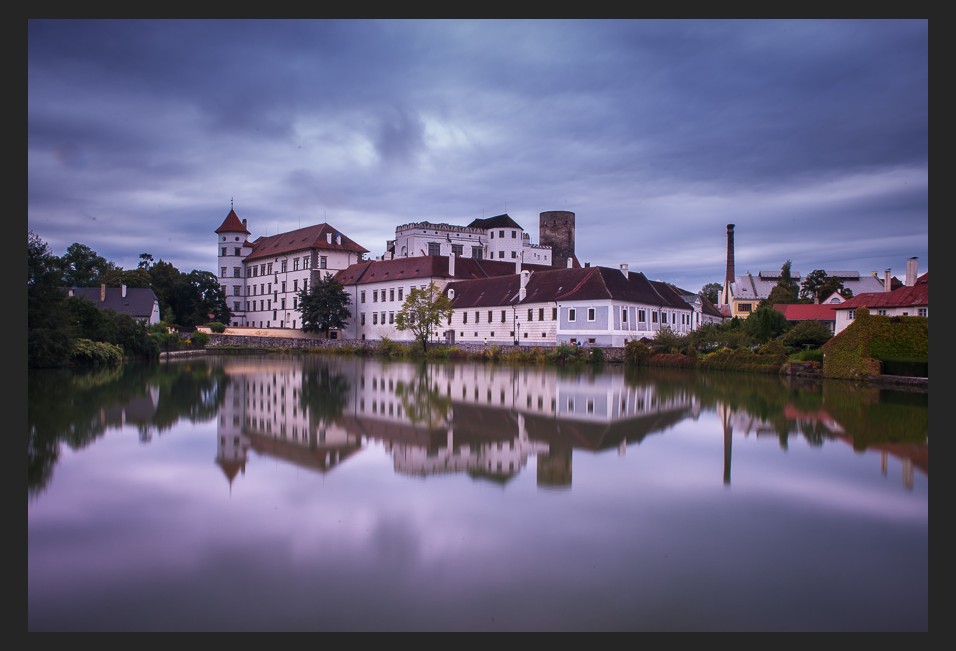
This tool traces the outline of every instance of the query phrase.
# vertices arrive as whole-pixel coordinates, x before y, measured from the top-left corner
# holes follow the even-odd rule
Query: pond
[[[797,382],[773,376],[676,370],[404,362],[308,354],[208,356],[90,373],[30,370],[28,380],[28,631],[178,632],[263,631],[498,631],[823,632],[928,631],[928,394],[830,380]]]

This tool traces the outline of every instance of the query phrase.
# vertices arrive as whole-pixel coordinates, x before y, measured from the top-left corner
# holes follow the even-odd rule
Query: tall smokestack
[[[734,249],[734,224],[727,224],[727,259],[725,280],[729,283],[733,283],[735,278]]]

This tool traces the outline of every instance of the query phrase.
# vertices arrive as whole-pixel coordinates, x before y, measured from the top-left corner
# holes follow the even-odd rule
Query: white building
[[[487,259],[514,263],[518,261],[529,264],[550,265],[552,260],[552,247],[532,244],[528,233],[506,213],[489,218],[474,220],[466,227],[425,221],[400,225],[396,228],[395,239],[387,242],[384,260],[421,256],[445,256],[454,254],[459,258]]]
[[[307,289],[326,274],[334,274],[363,259],[368,250],[354,242],[329,224],[323,223],[272,236],[262,236],[250,242],[246,219],[240,220],[232,208],[224,221],[216,230],[217,240],[219,279],[232,314],[230,326],[301,329],[302,319],[298,306],[298,292]]]

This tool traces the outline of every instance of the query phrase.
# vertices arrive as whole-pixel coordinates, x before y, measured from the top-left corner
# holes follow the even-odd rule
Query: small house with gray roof
[[[102,284],[98,287],[74,287],[66,290],[68,296],[81,298],[89,301],[101,310],[108,310],[121,314],[125,314],[148,326],[161,322],[159,301],[152,288],[133,288],[122,285],[118,287],[109,287]]]

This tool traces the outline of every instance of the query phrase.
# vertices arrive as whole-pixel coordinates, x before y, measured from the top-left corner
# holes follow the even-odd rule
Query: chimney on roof
[[[527,292],[526,287],[530,277],[530,273],[528,270],[520,271],[520,278],[519,299],[520,302],[526,298]]]
[[[884,292],[889,292],[892,290],[891,277],[891,269],[887,268],[884,273]]]
[[[342,243],[341,238],[342,238],[341,234],[336,234],[336,243],[337,245],[341,245]]]
[[[121,296],[122,298],[126,298],[127,294],[127,287],[125,284],[121,284]]]
[[[100,300],[101,302],[105,302],[106,294],[106,285],[101,283],[100,288]]]
[[[589,268],[590,266],[590,262],[585,262],[584,265],[585,268]]]
[[[522,270],[523,251],[520,251],[516,259],[516,266],[515,273],[521,274]]]
[[[621,263],[620,265],[620,269],[626,279],[627,278],[629,277],[628,267],[629,269],[628,263]]]
[[[572,268],[573,264],[573,259],[572,257],[568,257],[567,260],[567,268]]]
[[[453,250],[449,255],[448,265],[449,273],[450,278],[455,276],[455,264],[456,256]]]
[[[917,278],[917,257],[912,257],[907,260],[905,282],[906,286],[914,286]]]
[[[73,297],[74,296],[74,292],[73,288],[70,288],[68,291],[68,295],[69,297]]]
[[[327,243],[330,244],[332,243],[332,234],[333,233],[329,232],[327,234]]]

